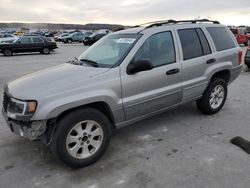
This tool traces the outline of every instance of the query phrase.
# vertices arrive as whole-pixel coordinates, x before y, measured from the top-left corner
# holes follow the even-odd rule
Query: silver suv
[[[179,21],[169,20],[155,22],[110,34],[105,37],[86,50],[78,59],[61,65],[30,74],[7,84],[4,89],[3,114],[11,131],[17,134],[33,140],[39,139],[46,144],[50,146],[54,154],[62,161],[68,165],[75,167],[82,167],[95,162],[103,155],[109,143],[113,131],[118,128],[149,117],[162,112],[171,107],[195,100],[198,108],[203,114],[213,114],[218,112],[224,105],[227,95],[227,86],[240,75],[242,66],[241,62],[242,52],[230,30],[216,21],[202,20],[188,20]]]

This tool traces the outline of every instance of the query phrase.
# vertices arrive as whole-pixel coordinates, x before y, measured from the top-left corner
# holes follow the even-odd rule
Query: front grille
[[[7,108],[10,101],[10,97],[4,92],[3,97],[3,108],[4,112],[7,112]]]

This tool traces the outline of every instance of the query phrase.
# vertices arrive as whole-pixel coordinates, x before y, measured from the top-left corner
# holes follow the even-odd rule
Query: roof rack
[[[139,25],[133,26],[136,27],[142,26],[145,25],[149,25],[144,29],[155,27],[164,25],[169,24],[187,23],[195,23],[210,22],[214,24],[220,24],[220,22],[219,21],[215,21],[206,19],[188,20],[175,20],[169,19],[171,20],[166,20],[151,22],[146,23]]]

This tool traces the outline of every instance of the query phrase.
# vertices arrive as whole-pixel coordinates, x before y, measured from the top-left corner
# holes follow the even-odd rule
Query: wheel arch
[[[56,122],[60,121],[64,116],[74,111],[84,108],[93,108],[99,110],[101,112],[108,118],[112,125],[112,128],[115,129],[115,121],[114,116],[110,107],[107,103],[102,101],[97,101],[99,102],[95,102],[87,104],[86,104],[79,106],[68,109],[60,113],[56,118]]]
[[[221,70],[217,72],[216,72],[212,75],[210,80],[212,80],[216,78],[220,78],[224,80],[228,83],[229,83],[231,75],[230,71],[227,69],[223,69],[225,70]]]

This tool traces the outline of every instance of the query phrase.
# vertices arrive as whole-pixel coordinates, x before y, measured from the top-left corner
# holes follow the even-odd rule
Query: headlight
[[[35,101],[23,101],[11,98],[11,99],[8,105],[7,111],[9,114],[20,115],[18,116],[30,115],[34,114],[35,110],[36,110],[37,102]]]

